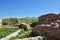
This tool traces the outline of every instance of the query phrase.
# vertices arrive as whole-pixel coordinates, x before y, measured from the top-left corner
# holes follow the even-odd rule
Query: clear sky
[[[4,18],[13,17],[38,17],[39,16],[50,12],[51,14],[51,12],[55,13],[59,13],[60,11],[60,0],[0,0],[0,18]]]

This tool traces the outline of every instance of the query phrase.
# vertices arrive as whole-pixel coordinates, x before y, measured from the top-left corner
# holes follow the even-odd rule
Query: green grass
[[[2,38],[10,34],[11,33],[16,32],[14,31],[18,30],[18,28],[7,28],[3,29],[0,29],[0,38]]]
[[[9,39],[11,40],[20,39],[25,38],[29,38],[31,33],[31,31],[24,31],[24,29],[22,29],[22,31],[17,35],[19,36]],[[22,35],[23,34],[25,35]]]
[[[25,23],[30,24],[38,21],[38,18],[20,18],[17,20],[20,20],[20,23]]]

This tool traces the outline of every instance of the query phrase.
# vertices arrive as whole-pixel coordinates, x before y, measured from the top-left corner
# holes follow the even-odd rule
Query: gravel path
[[[20,28],[18,31],[17,29],[17,31],[12,33],[9,35],[1,39],[0,40],[8,40],[13,37],[16,37],[21,30]]]

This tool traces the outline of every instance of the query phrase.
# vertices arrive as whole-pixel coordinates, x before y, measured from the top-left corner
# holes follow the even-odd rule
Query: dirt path
[[[20,28],[18,31],[17,29],[17,31],[12,33],[9,35],[1,39],[0,40],[8,40],[13,37],[16,37],[21,30]]]

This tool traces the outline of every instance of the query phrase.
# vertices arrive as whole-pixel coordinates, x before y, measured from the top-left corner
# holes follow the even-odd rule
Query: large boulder
[[[25,23],[21,23],[19,26],[19,28],[24,28],[26,30],[30,30],[31,29],[30,25],[29,25]]]

